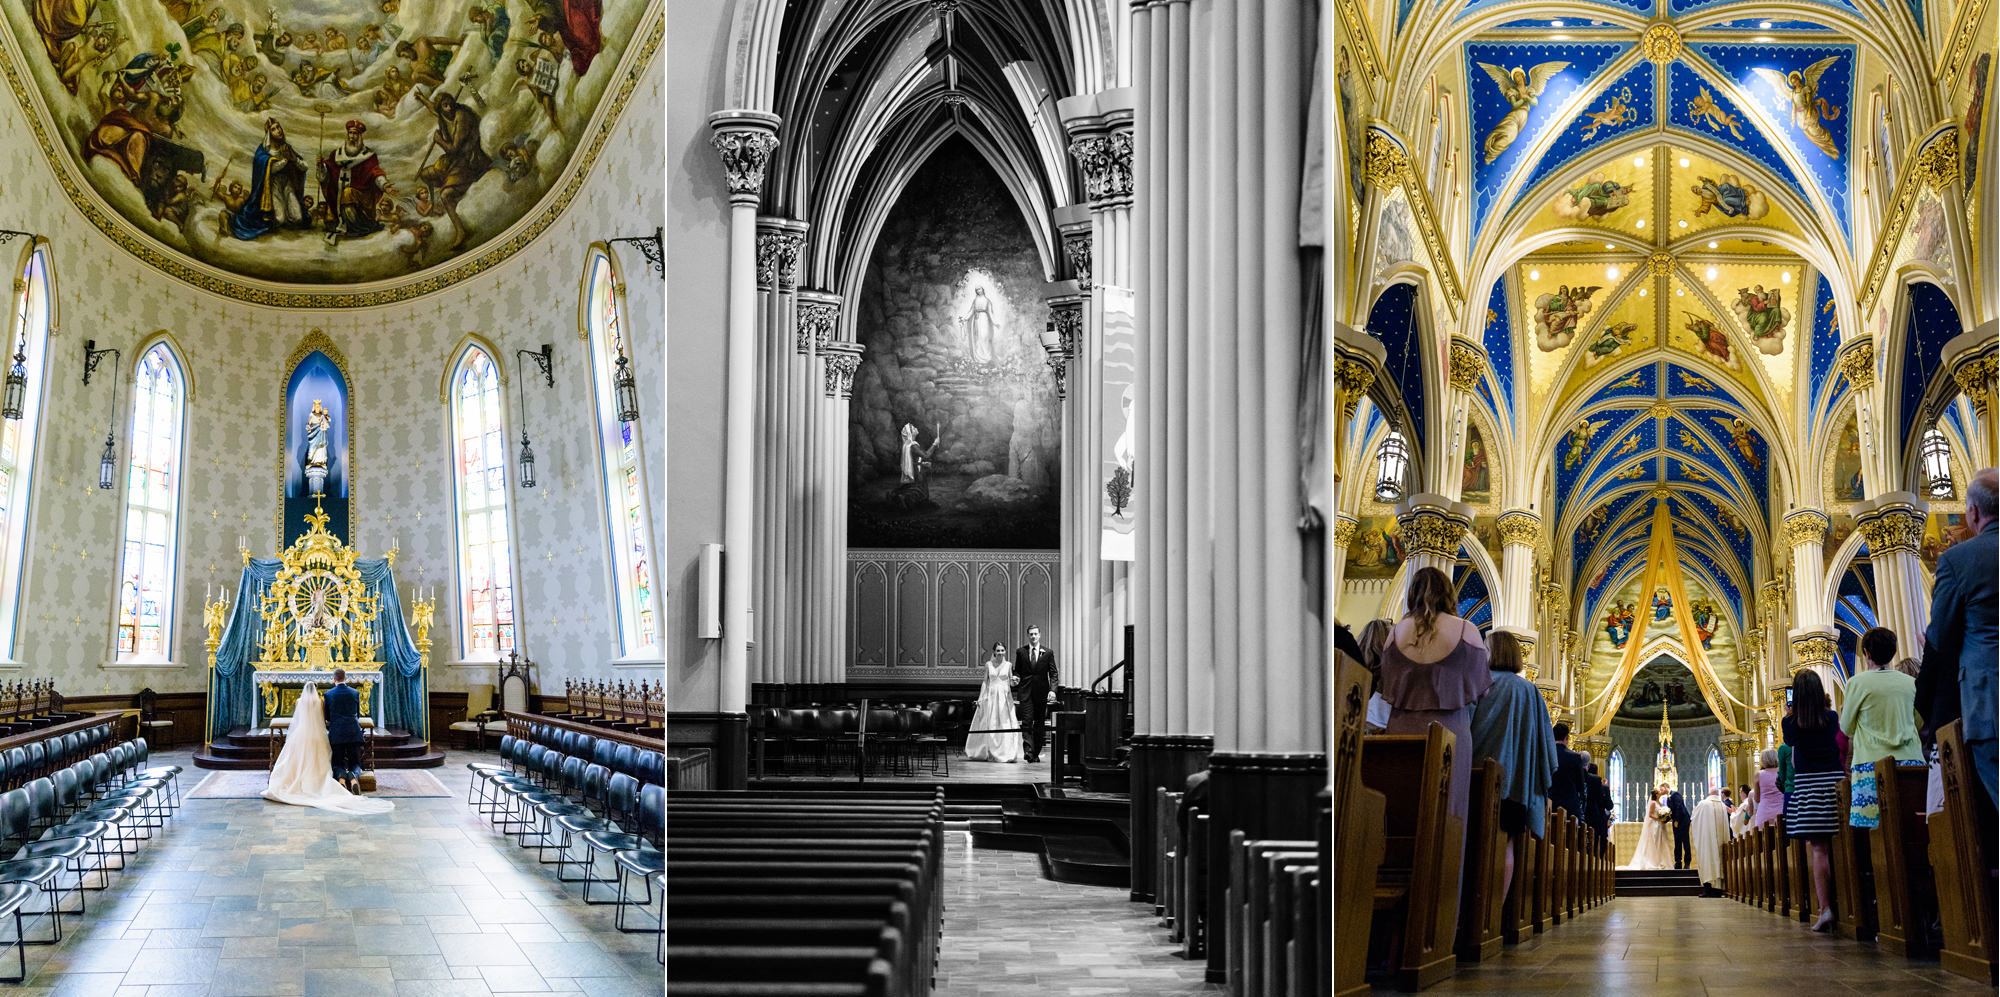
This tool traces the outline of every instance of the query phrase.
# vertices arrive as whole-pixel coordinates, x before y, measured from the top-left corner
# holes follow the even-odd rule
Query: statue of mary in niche
[[[992,303],[987,296],[985,286],[977,286],[966,315],[960,319],[964,332],[964,344],[967,357],[976,363],[983,364],[993,362],[996,358],[995,347],[998,341],[997,324]]]

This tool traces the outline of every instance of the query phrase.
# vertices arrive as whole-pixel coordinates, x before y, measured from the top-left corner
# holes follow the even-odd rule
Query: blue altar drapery
[[[235,727],[252,725],[256,715],[256,691],[251,680],[265,623],[255,605],[258,591],[274,582],[282,563],[276,558],[252,558],[240,578],[236,600],[218,646],[210,678],[208,741],[219,740]],[[383,718],[387,727],[406,731],[425,740],[429,740],[426,678],[420,657],[407,628],[392,570],[385,558],[355,561],[355,566],[370,595],[380,596],[379,611],[371,627],[383,668]]]

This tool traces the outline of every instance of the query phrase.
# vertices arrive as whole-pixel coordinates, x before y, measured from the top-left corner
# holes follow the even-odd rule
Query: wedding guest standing
[[[1394,625],[1380,655],[1381,693],[1391,709],[1386,733],[1423,735],[1434,722],[1455,734],[1457,750],[1453,750],[1449,812],[1462,820],[1468,812],[1470,771],[1472,759],[1470,722],[1473,705],[1493,682],[1488,667],[1490,655],[1476,625],[1454,615],[1450,581],[1438,568],[1428,566],[1417,570],[1410,580],[1406,615]]]
[[[1880,826],[1875,764],[1883,758],[1893,758],[1897,765],[1920,766],[1924,764],[1915,718],[1916,680],[1892,665],[1897,651],[1897,636],[1887,628],[1874,627],[1862,635],[1859,646],[1868,665],[1847,682],[1839,723],[1851,742],[1851,801],[1849,822],[1852,827],[1869,828]]]
[[[1545,833],[1550,784],[1556,772],[1558,749],[1550,728],[1547,707],[1537,688],[1520,674],[1524,656],[1520,641],[1511,633],[1495,632],[1489,640],[1491,685],[1478,700],[1472,713],[1472,755],[1477,759],[1492,758],[1503,767],[1499,821],[1508,841],[1505,862],[1505,881],[1510,889],[1522,831],[1541,839]]]
[[[1820,912],[1811,929],[1817,932],[1828,931],[1833,921],[1830,840],[1842,821],[1837,806],[1837,787],[1844,775],[1838,743],[1839,718],[1829,706],[1822,682],[1814,671],[1800,671],[1792,681],[1793,714],[1782,721],[1783,741],[1793,749],[1793,788],[1786,796],[1784,820],[1786,835],[1806,842],[1814,898]]]

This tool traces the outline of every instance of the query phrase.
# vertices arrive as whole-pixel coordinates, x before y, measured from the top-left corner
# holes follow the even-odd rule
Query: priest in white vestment
[[[1718,890],[1722,887],[1724,878],[1721,854],[1723,844],[1728,840],[1728,807],[1723,804],[1718,791],[1713,790],[1695,807],[1691,818],[1690,831],[1693,859],[1701,881],[1706,888]]]

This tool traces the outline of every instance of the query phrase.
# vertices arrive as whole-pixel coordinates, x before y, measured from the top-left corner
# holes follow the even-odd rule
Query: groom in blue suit
[[[359,721],[359,696],[357,691],[346,684],[346,671],[336,668],[333,674],[335,685],[327,691],[324,697],[327,730],[332,756],[332,773],[349,791],[357,794],[361,791],[358,782],[363,734]]]

